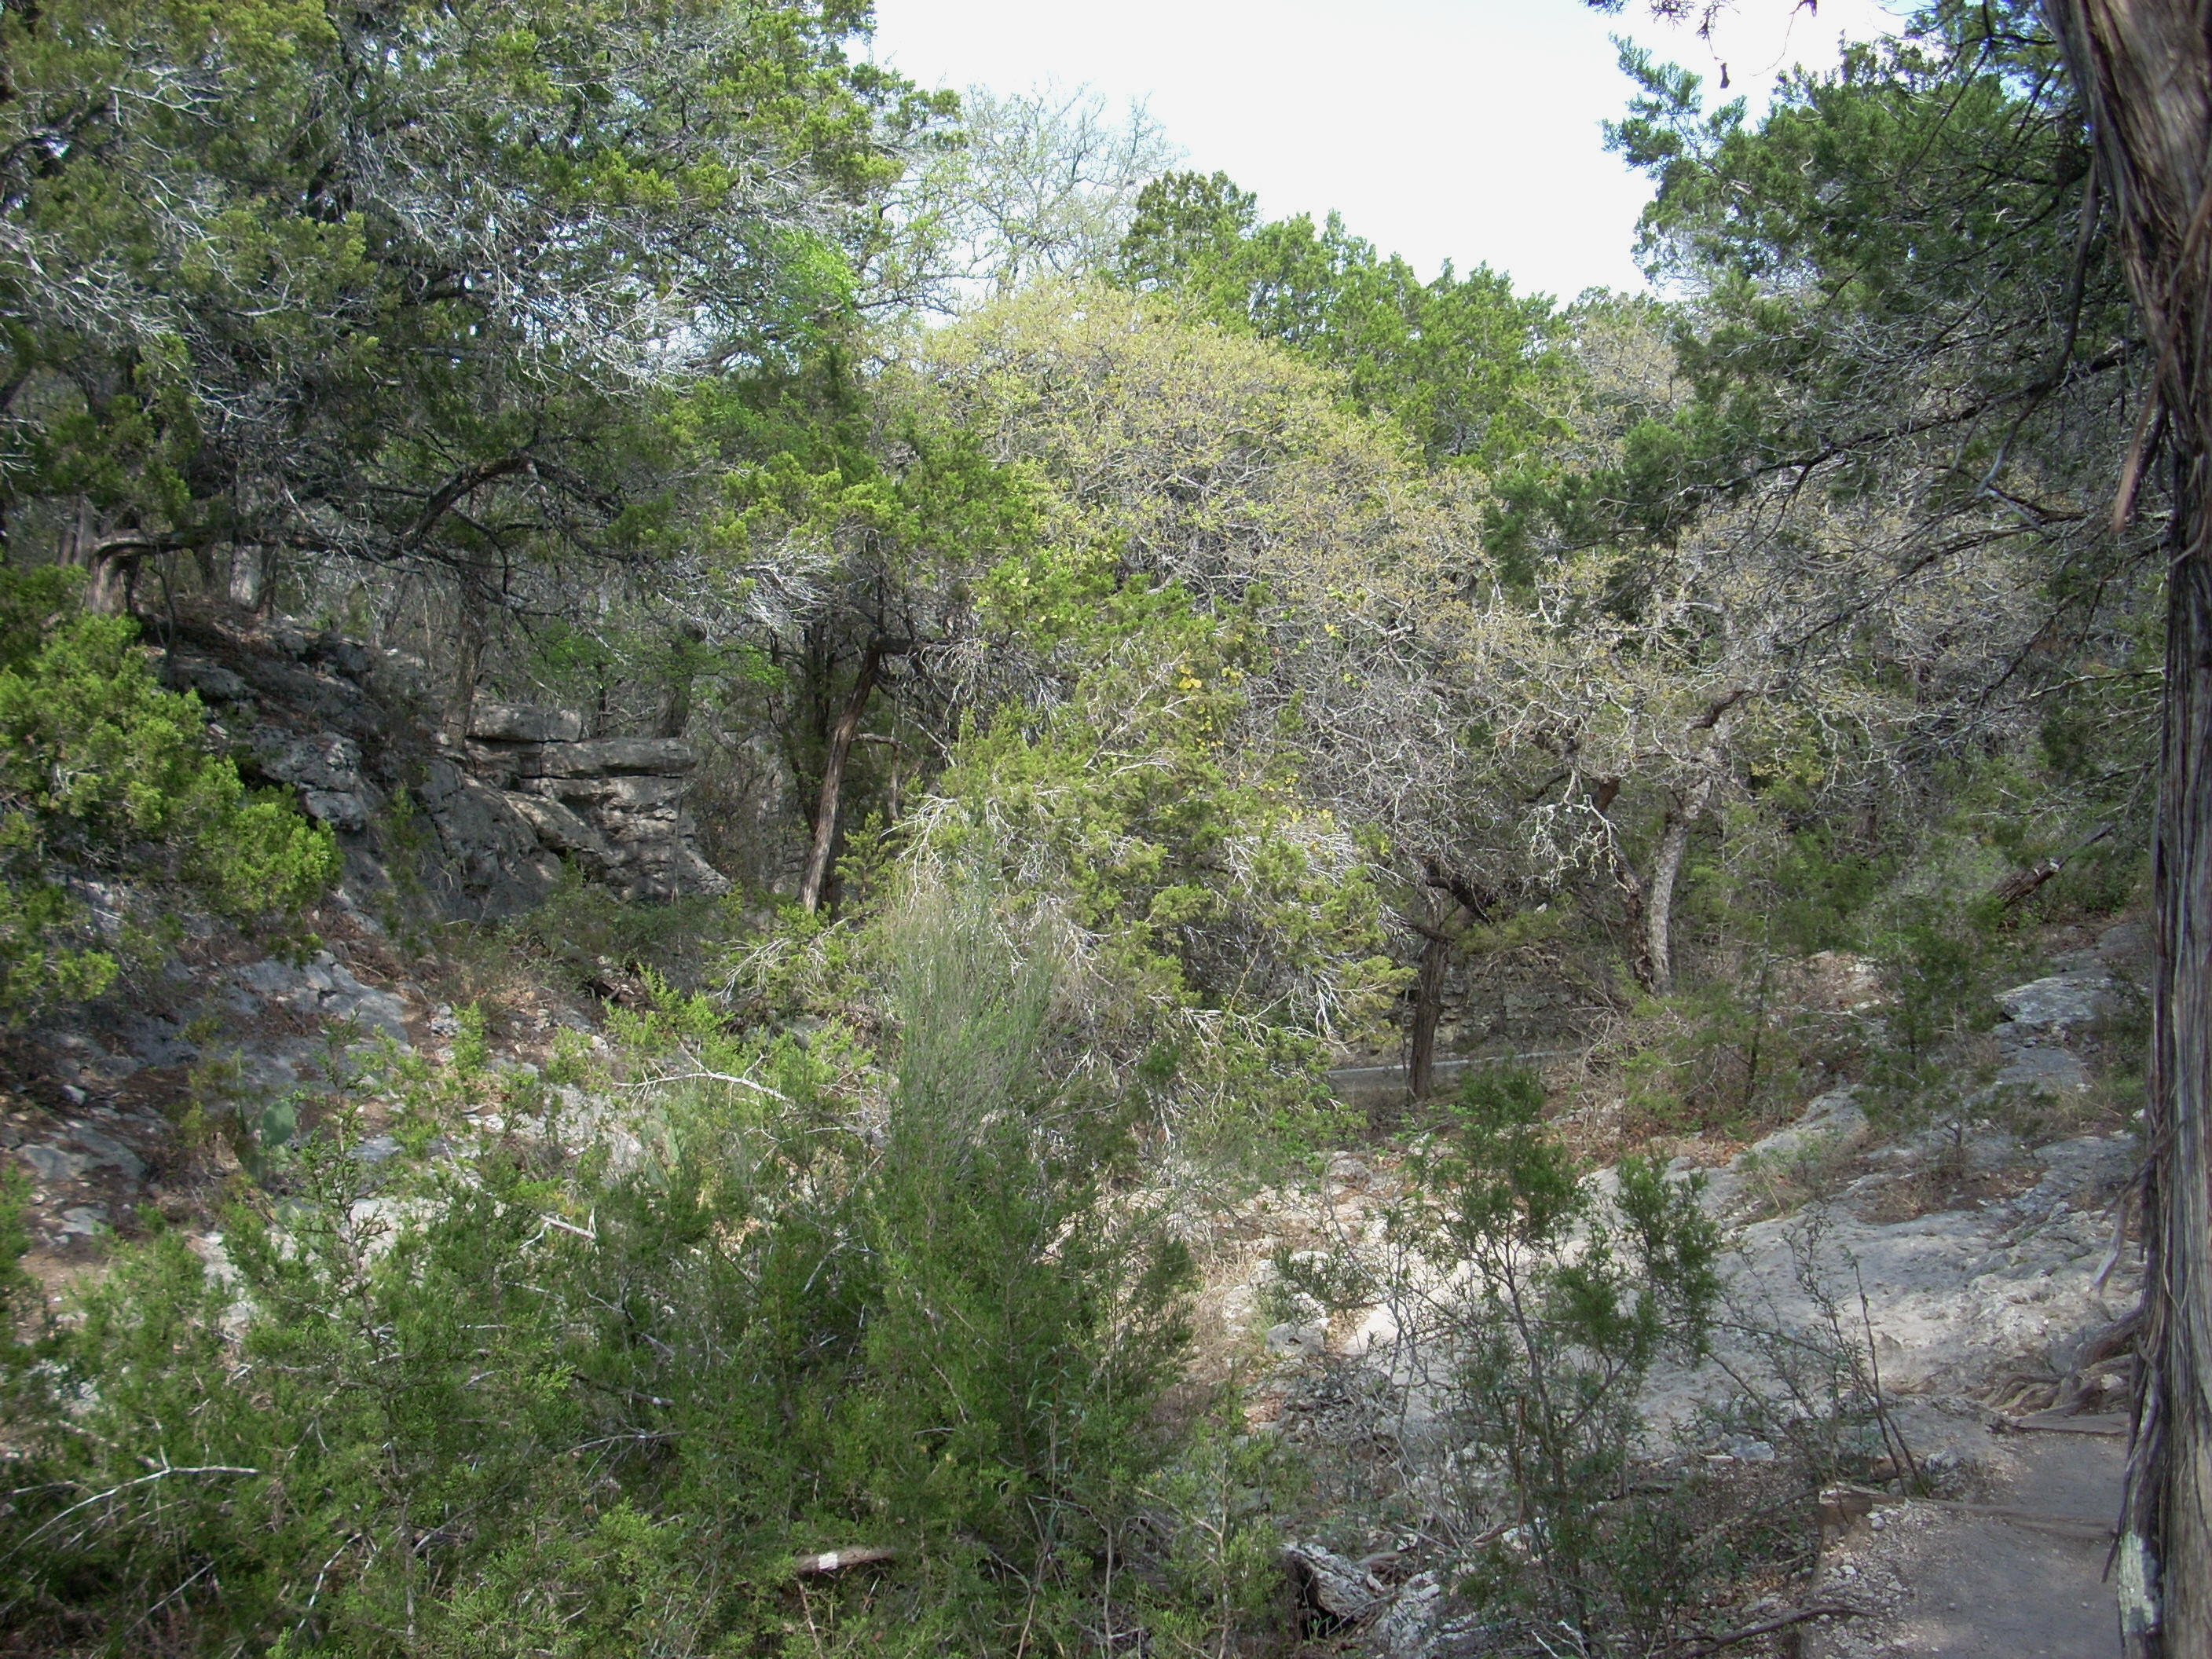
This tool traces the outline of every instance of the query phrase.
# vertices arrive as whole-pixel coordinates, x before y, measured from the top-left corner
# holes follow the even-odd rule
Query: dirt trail
[[[2124,1439],[2069,1433],[2027,1433],[1994,1437],[1972,1498],[1976,1505],[2034,1517],[2033,1521],[1921,1504],[1897,1504],[1875,1510],[1881,1528],[1866,1524],[1824,1559],[1820,1594],[1879,1608],[1877,1614],[1808,1632],[1799,1650],[1803,1659],[2110,1659],[2120,1652],[2114,1589],[2104,1577],[2112,1521],[2118,1508]]]

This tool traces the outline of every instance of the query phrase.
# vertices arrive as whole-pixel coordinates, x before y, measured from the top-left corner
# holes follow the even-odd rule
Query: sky
[[[1257,194],[1265,217],[1341,210],[1348,228],[1431,276],[1447,258],[1463,270],[1482,262],[1510,274],[1518,288],[1571,296],[1589,286],[1644,287],[1633,259],[1634,225],[1651,186],[1603,149],[1600,123],[1621,115],[1631,90],[1607,35],[1625,32],[1717,86],[1725,63],[1733,95],[1751,94],[1757,108],[1778,72],[1794,64],[1832,65],[1842,38],[1866,39],[1892,27],[1901,0],[1822,0],[1816,15],[1783,0],[1744,0],[1705,42],[1691,29],[1652,22],[1638,6],[1605,17],[1574,0],[1129,0],[1107,5],[1033,0],[877,0],[876,57],[927,86],[983,84],[1002,92],[1088,83],[1120,104],[1141,97],[1197,170],[1222,171]]]

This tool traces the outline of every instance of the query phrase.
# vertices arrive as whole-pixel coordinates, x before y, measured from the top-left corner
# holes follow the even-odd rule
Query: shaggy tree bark
[[[1644,960],[1646,989],[1663,996],[1672,990],[1671,919],[1674,892],[1692,830],[1708,806],[1717,779],[1711,773],[1700,777],[1668,811],[1650,879],[1643,894]]]
[[[120,615],[129,611],[131,596],[140,562],[153,546],[149,540],[131,532],[104,538],[87,550],[85,563],[89,574],[83,597],[84,608],[94,614]]]
[[[2157,378],[2115,512],[2124,519],[2142,467],[2161,434],[2172,476],[2172,515],[2166,540],[2167,628],[2160,791],[2153,852],[2156,932],[2151,1084],[2146,1112],[2145,1285],[2135,1422],[2119,1563],[2124,1638],[2134,1659],[2200,1659],[2212,1653],[2212,1188],[2206,1114],[2212,1103],[2212,11],[2179,0],[2044,0],[2089,121],[2100,188],[2112,216]]]
[[[808,861],[802,879],[799,900],[809,914],[819,909],[830,875],[839,820],[843,771],[885,657],[905,655],[913,648],[908,641],[878,640],[867,646],[858,676],[841,714],[830,730]]]
[[[1445,907],[1431,902],[1425,918],[1409,918],[1423,939],[1415,988],[1415,998],[1408,1038],[1407,1068],[1407,1095],[1413,1100],[1425,1099],[1432,1090],[1436,1044],[1451,942],[1442,928]]]

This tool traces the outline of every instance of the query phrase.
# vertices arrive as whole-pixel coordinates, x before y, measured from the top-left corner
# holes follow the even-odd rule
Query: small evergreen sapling
[[[121,970],[116,924],[97,926],[82,890],[100,878],[156,889],[241,923],[289,918],[316,899],[337,876],[338,855],[330,829],[305,818],[280,793],[248,791],[231,759],[211,752],[198,696],[162,690],[137,644],[137,625],[127,617],[70,615],[69,586],[52,571],[0,572],[0,1018],[15,1019],[44,1005],[100,994]]]

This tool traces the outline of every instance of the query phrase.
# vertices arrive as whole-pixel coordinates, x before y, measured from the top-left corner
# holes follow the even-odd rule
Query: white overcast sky
[[[1709,42],[1650,21],[1640,3],[1609,18],[1569,0],[1145,0],[1104,5],[1016,0],[877,0],[876,56],[924,84],[1021,91],[1050,79],[1068,88],[1086,82],[1119,103],[1142,97],[1196,169],[1224,171],[1258,195],[1265,216],[1342,210],[1349,228],[1431,275],[1447,257],[1464,270],[1480,262],[1510,273],[1518,287],[1571,296],[1589,286],[1643,287],[1632,256],[1634,223],[1650,189],[1603,148],[1599,123],[1621,115],[1629,91],[1607,35],[1623,32],[1705,76],[1708,94],[1760,95],[1789,64],[1832,65],[1841,37],[1866,38],[1891,29],[1903,0],[1824,0],[1816,15],[1786,0],[1743,0]],[[1715,94],[1723,61],[1733,88]]]

